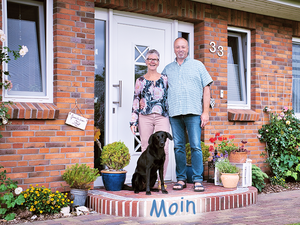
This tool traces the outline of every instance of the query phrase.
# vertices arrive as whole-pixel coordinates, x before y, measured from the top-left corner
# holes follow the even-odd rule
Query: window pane
[[[147,46],[142,46],[136,45],[135,48],[135,61],[141,63],[145,63],[145,61],[146,55],[149,49]]]
[[[292,100],[293,108],[295,113],[300,113],[300,42],[299,44],[293,43],[292,56],[292,62],[293,80],[293,85],[292,89],[293,91],[292,96]]]
[[[228,99],[230,101],[242,101],[241,88],[241,83],[240,78],[240,76],[241,78],[239,61],[238,56],[239,58],[238,51],[239,51],[238,38],[236,37],[228,37],[228,56],[227,54],[228,63],[227,61],[228,79],[227,83]]]
[[[105,102],[106,84],[105,86],[106,80],[106,72],[105,74],[106,68],[106,57],[105,59],[106,51],[105,53],[106,45],[106,21],[95,20],[95,73],[94,94],[94,98],[95,96],[94,103],[94,126],[100,130],[100,135],[99,140],[103,148],[104,144],[105,137]],[[95,158],[97,161],[100,155],[99,149],[95,147]],[[95,167],[99,169],[100,162],[95,162]]]
[[[8,47],[12,50],[17,50],[21,44],[27,46],[29,50],[27,54],[19,59],[18,60],[11,60],[8,66],[8,70],[11,76],[9,78],[13,84],[13,89],[7,93],[10,95],[18,94],[27,95],[45,95],[45,86],[44,82],[42,64],[45,65],[41,57],[41,48],[45,47],[43,43],[40,42],[39,15],[39,10],[38,6],[27,5],[8,2],[8,32],[7,36],[8,40]],[[11,53],[10,56],[13,59],[13,55]]]
[[[145,65],[135,65],[135,81],[141,76],[142,76],[147,73],[147,66]],[[141,152],[141,142],[138,134],[135,139],[134,137],[134,146],[135,152]]]
[[[142,76],[147,73],[147,66],[141,65],[135,65],[135,80],[141,76]]]

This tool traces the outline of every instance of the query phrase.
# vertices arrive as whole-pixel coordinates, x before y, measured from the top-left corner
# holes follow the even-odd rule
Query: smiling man
[[[184,38],[177,38],[174,43],[174,50],[176,58],[173,62],[167,65],[162,73],[167,75],[168,79],[168,95],[169,115],[174,141],[174,146],[176,165],[176,172],[177,182],[173,187],[174,190],[181,190],[186,187],[186,159],[185,146],[186,142],[185,135],[185,131],[187,130],[189,141],[191,148],[192,167],[193,173],[194,191],[201,192],[205,190],[202,184],[203,180],[203,163],[201,145],[201,130],[209,121],[210,85],[213,81],[202,62],[190,58],[188,55],[189,50],[188,43]]]

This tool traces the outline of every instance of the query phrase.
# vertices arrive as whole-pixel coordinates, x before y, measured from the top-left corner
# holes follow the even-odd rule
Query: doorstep
[[[187,184],[187,188],[180,191],[172,190],[173,183],[167,183],[167,189],[170,194],[163,194],[160,192],[151,192],[153,195],[147,195],[143,192],[136,194],[132,191],[123,190],[121,191],[107,191],[103,188],[99,188],[89,191],[87,206],[102,214],[126,217],[165,217],[194,214],[199,214],[207,212],[245,207],[249,205],[256,204],[257,200],[257,189],[254,187],[225,188],[221,186],[217,186],[212,183],[202,182],[205,188],[205,192],[193,192],[193,184]]]

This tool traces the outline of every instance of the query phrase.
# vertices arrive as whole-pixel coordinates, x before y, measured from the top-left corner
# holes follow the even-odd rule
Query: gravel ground
[[[283,187],[279,185],[266,184],[266,186],[262,189],[262,193],[267,194],[272,193],[276,193],[280,192],[296,190],[300,190],[300,182],[287,182],[286,185],[286,187]]]

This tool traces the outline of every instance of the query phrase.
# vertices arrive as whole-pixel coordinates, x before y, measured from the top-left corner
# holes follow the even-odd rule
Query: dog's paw
[[[151,195],[151,192],[150,191],[146,191],[146,195]]]
[[[140,192],[137,190],[135,190],[134,193],[137,194]]]
[[[168,191],[164,190],[162,190],[163,195],[164,194],[168,194]]]

